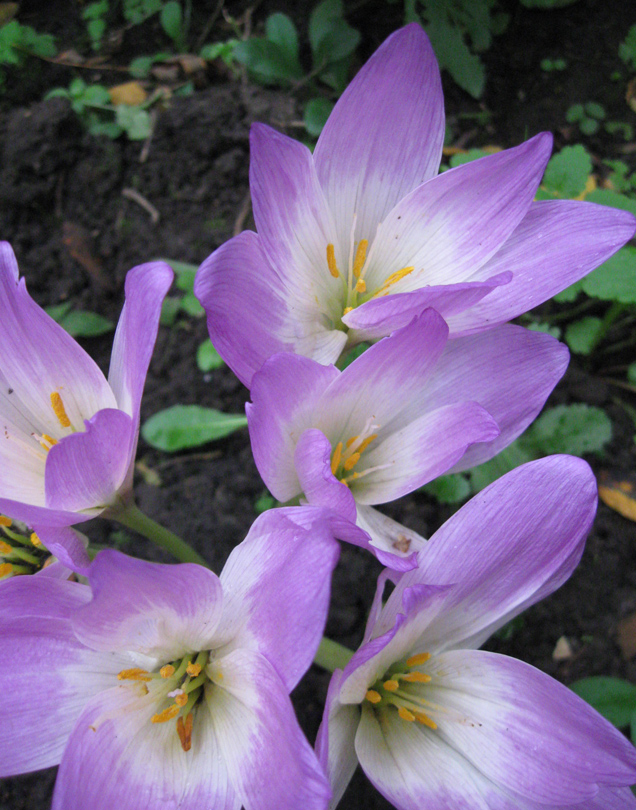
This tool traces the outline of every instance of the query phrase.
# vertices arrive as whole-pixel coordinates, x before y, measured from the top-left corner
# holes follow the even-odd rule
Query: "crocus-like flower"
[[[232,552],[220,578],[204,567],[191,564],[166,566],[133,559],[111,549],[100,553],[89,570],[89,586],[48,577],[15,577],[0,587],[0,680],[12,702],[0,716],[0,732],[5,744],[0,752],[0,773],[4,776],[60,764],[52,810],[137,810],[141,808],[239,810],[319,810],[327,806],[330,788],[313,752],[299,728],[288,695],[308,667],[318,647],[328,608],[331,573],[339,552],[321,510],[293,509],[269,511],[257,520],[245,541]]]
[[[158,261],[133,268],[126,277],[126,300],[115,335],[108,381],[86,352],[32,300],[19,276],[15,257],[8,243],[0,244],[0,510],[11,517],[28,523],[39,533],[40,526],[66,526],[88,520],[126,497],[131,488],[133,465],[139,430],[139,409],[146,373],[156,338],[162,302],[174,276],[170,267]]]
[[[626,212],[577,201],[532,202],[550,154],[552,137],[545,132],[518,146],[438,174],[445,128],[442,91],[438,67],[427,36],[413,23],[391,35],[356,76],[334,108],[312,153],[302,144],[259,123],[252,127],[250,177],[253,210],[258,234],[247,230],[223,245],[201,265],[194,290],[206,310],[211,340],[233,371],[250,388],[252,376],[269,356],[280,351],[296,352],[324,363],[335,362],[343,350],[362,340],[375,340],[404,325],[429,305],[437,309],[449,323],[452,337],[477,332],[507,321],[541,303],[603,262],[632,236],[636,227],[635,218]]]
[[[384,564],[397,568],[415,564],[412,553],[424,542],[420,536],[373,509],[373,505],[388,502],[408,493],[452,468],[462,470],[491,458],[517,436],[534,419],[567,366],[568,350],[549,336],[508,324],[471,337],[447,342],[448,327],[437,311],[429,309],[410,323],[372,346],[343,371],[287,352],[270,358],[252,380],[252,403],[246,407],[253,454],[260,473],[272,494],[284,503],[300,496],[312,504],[331,508],[366,531],[373,551]],[[340,536],[344,540],[359,543],[359,531],[356,537]]]
[[[499,627],[565,582],[578,562],[596,509],[596,480],[584,461],[566,456],[554,456],[519,467],[477,495],[438,530],[418,556],[419,567],[402,575],[386,604],[382,605],[383,576],[380,581],[363,644],[344,669],[334,672],[317,747],[332,782],[335,808],[359,760],[367,776],[385,797],[400,810],[552,810],[573,806],[593,810],[626,810],[636,805],[628,786],[636,782],[636,750],[613,726],[565,687],[522,661],[476,649]]]

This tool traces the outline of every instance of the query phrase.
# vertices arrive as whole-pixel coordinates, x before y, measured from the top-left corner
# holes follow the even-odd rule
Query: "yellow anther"
[[[416,716],[410,711],[402,706],[398,706],[398,713],[401,719],[405,720],[409,722],[413,722],[416,720]]]
[[[415,720],[433,730],[437,729],[437,724],[430,718],[426,714],[419,712],[415,712],[414,715]]]
[[[354,436],[350,438],[349,438],[346,443],[346,448],[348,449],[358,438],[358,436]]]
[[[366,691],[365,698],[373,704],[377,704],[377,703],[381,702],[382,698],[380,694],[375,690],[370,690]]]
[[[57,440],[50,436],[46,434],[42,434],[42,439],[47,443],[52,446],[56,445],[58,443]]]
[[[379,434],[372,434],[364,440],[358,448],[357,452],[361,454],[377,436]]]
[[[402,676],[402,680],[413,683],[415,682],[420,683],[429,683],[432,679],[430,675],[416,671]]]
[[[353,268],[353,274],[356,279],[358,279],[365,262],[368,244],[368,240],[364,239],[359,242],[356,252]],[[358,290],[359,292],[363,292],[365,290]]]
[[[417,654],[407,659],[406,664],[408,667],[412,667],[421,665],[427,662],[431,658],[431,654],[427,652],[423,653]]]
[[[356,292],[360,293],[364,293],[366,290],[366,283],[363,279],[359,279],[356,283],[355,288]]]
[[[190,661],[186,669],[187,674],[194,678],[200,674],[202,668],[200,664],[193,664]]]
[[[189,751],[191,747],[191,743],[193,723],[193,714],[189,713],[184,721],[182,716],[178,717],[176,726],[178,735],[181,743],[182,748],[185,752]]]
[[[343,442],[340,442],[336,445],[331,462],[331,471],[334,476],[340,464],[343,446]]]
[[[150,675],[147,671],[140,668],[123,669],[117,676],[119,680],[151,681],[152,679]]]
[[[344,478],[342,478],[341,480],[340,478],[340,483],[344,484],[347,488],[349,488],[348,479]]]
[[[336,263],[334,245],[329,243],[327,246],[327,262],[330,274],[335,278],[339,278],[340,274]]]
[[[389,275],[382,285],[373,296],[375,297],[387,294],[390,287],[415,270],[414,266],[409,267],[405,267]]]
[[[4,541],[0,540],[0,554],[6,555],[11,553],[13,551],[13,547],[8,543]]]
[[[175,718],[180,712],[180,707],[176,704],[172,704],[165,709],[161,712],[152,716],[151,721],[153,723],[163,723]]]
[[[169,678],[173,675],[175,671],[175,667],[171,664],[167,664],[160,668],[159,673],[161,677],[165,679]]]
[[[344,466],[345,471],[351,470],[359,460],[361,456],[361,452],[355,452],[345,461]]]
[[[174,699],[177,706],[181,708],[185,706],[188,700],[188,696],[185,692],[180,694],[176,695]]]
[[[383,687],[386,691],[393,692],[397,691],[399,687],[399,682],[394,679],[389,679],[383,683]]]
[[[70,420],[67,414],[61,397],[58,392],[53,392],[50,396],[51,405],[56,416],[61,426],[65,428],[71,426]]]
[[[343,316],[347,315],[347,314],[353,310],[353,307],[349,306],[346,306],[343,312]]]
[[[38,536],[34,531],[30,536],[30,541],[34,547],[40,547],[42,546],[42,542]]]
[[[9,527],[11,526],[13,522],[10,518],[3,515],[0,515],[0,526]]]
[[[9,563],[0,564],[0,578],[4,578],[11,575],[13,571],[13,566]]]

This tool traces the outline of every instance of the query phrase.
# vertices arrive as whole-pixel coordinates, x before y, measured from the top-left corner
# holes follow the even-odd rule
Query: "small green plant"
[[[636,70],[636,24],[631,26],[625,39],[619,46],[619,57],[634,70]]]
[[[0,88],[5,82],[5,73],[2,69],[2,65],[17,67],[22,67],[26,56],[34,56],[44,58],[51,58],[55,56],[57,51],[53,37],[47,34],[39,34],[31,27],[22,25],[16,20],[12,20],[6,24],[0,27]]]
[[[72,302],[64,302],[64,303],[47,307],[45,311],[73,337],[94,337],[109,333],[116,328],[111,321],[96,313],[72,308]]]
[[[602,105],[596,102],[587,102],[584,104],[574,104],[566,111],[566,119],[568,123],[577,124],[582,133],[589,136],[595,134],[598,130],[600,126],[600,122],[606,118],[606,112]]]
[[[86,6],[82,12],[82,18],[87,22],[87,32],[91,41],[91,45],[94,51],[98,51],[100,49],[107,25],[105,18],[109,11],[109,0],[99,0]]]
[[[557,72],[564,71],[567,67],[567,61],[564,59],[559,57],[554,59],[550,58],[545,58],[541,60],[540,65],[541,69],[546,72],[550,72],[557,71]]]
[[[620,729],[629,728],[631,741],[636,744],[636,686],[629,682],[618,678],[602,676],[593,676],[573,682],[570,687],[577,695],[585,700],[610,722]]]

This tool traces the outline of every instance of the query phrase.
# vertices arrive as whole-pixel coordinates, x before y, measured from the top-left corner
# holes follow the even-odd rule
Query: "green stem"
[[[170,553],[181,562],[190,562],[209,567],[208,563],[192,547],[179,537],[144,514],[135,504],[131,502],[118,511],[111,513],[110,517],[128,528],[130,528]]]
[[[592,354],[594,350],[600,343],[608,332],[610,328],[619,316],[627,307],[626,305],[619,302],[614,302],[607,311],[601,323],[598,331],[594,339],[590,348],[589,353]]]
[[[336,642],[331,640],[327,637],[323,637],[314,659],[314,663],[330,672],[334,672],[337,669],[343,669],[347,664],[353,655],[353,651]]]

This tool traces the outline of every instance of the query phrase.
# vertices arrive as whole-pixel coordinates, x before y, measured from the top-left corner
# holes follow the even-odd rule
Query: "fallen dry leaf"
[[[3,25],[11,21],[15,16],[19,8],[19,4],[15,2],[0,2],[0,25]]]
[[[66,220],[63,224],[63,234],[62,241],[72,257],[79,262],[93,280],[100,286],[107,289],[113,289],[113,283],[105,274],[101,265],[92,252],[92,240],[88,231],[80,225]]]
[[[599,497],[605,504],[616,511],[624,517],[636,522],[636,486],[633,482],[626,480],[615,480],[607,473],[602,473],[600,478],[599,489]]]
[[[636,112],[636,78],[632,78],[629,82],[627,86],[625,99],[632,110]]]
[[[621,650],[624,659],[629,660],[636,654],[636,613],[631,613],[619,622],[617,630],[617,642]]]
[[[567,660],[569,660],[573,655],[571,644],[565,636],[561,636],[558,640],[552,654],[552,659],[557,662]]]
[[[136,81],[129,82],[111,87],[108,91],[111,101],[115,105],[123,104],[129,106],[136,106],[144,102],[147,98],[147,94],[143,87]]]

